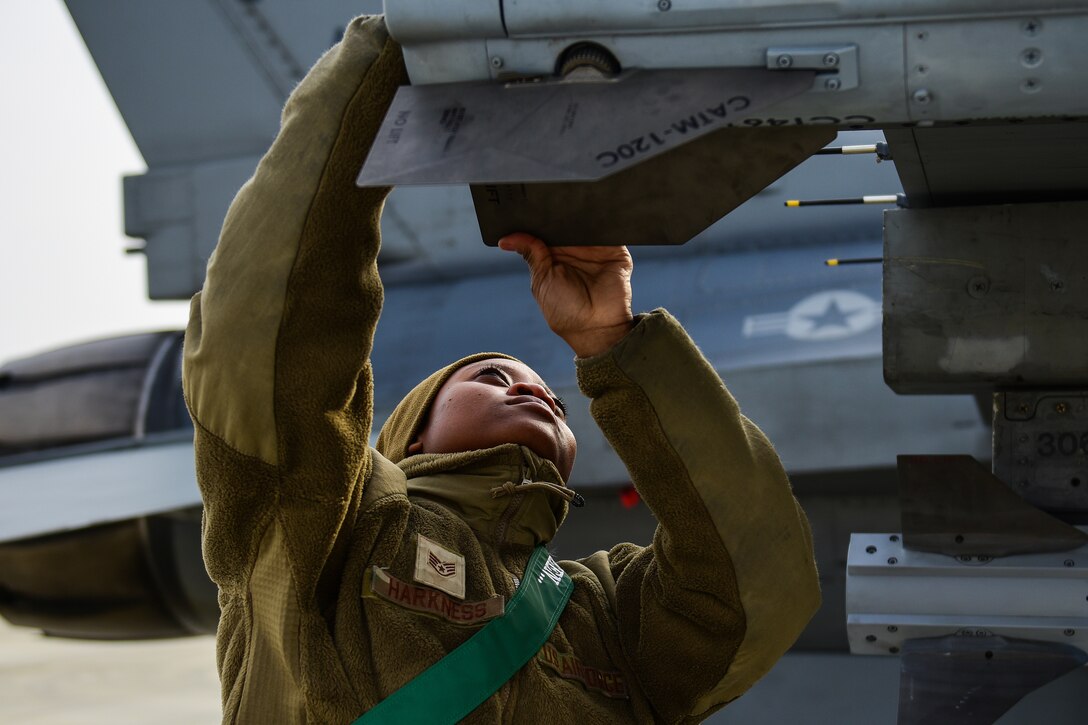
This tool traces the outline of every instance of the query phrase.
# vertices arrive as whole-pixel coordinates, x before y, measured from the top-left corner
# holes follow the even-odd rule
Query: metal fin
[[[812,88],[813,71],[782,72],[758,69],[699,69],[633,70],[601,81],[537,80],[509,83],[494,82],[443,84],[399,88],[356,182],[361,186],[420,184],[591,181],[604,178],[706,134],[728,126],[775,103]]]
[[[964,455],[926,456],[900,455],[898,461],[903,541],[907,549],[959,556],[1004,556],[1012,554],[1070,550],[1088,544],[1088,535],[1029,504],[972,457]]]
[[[990,725],[1029,693],[1088,662],[1088,654],[1070,645],[992,636],[978,637],[949,636],[905,641],[901,657],[901,665],[898,725],[929,725],[933,723],[952,725]]]
[[[826,127],[722,129],[597,182],[472,186],[472,195],[484,243],[494,245],[504,235],[518,231],[527,231],[554,245],[678,245],[684,243],[753,196],[833,139],[835,132]]]

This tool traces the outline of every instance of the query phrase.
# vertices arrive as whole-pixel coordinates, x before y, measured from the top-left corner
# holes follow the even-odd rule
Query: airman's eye
[[[477,371],[475,378],[488,377],[494,377],[504,383],[509,384],[509,381],[504,373],[500,369],[493,367],[484,367]]]
[[[554,396],[553,399],[563,414],[564,417],[566,417],[568,413],[568,409],[566,403],[562,398],[558,396]]]

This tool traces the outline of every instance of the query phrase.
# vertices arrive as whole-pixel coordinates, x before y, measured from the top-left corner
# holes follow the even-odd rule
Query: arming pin
[[[878,163],[883,161],[892,159],[889,147],[887,143],[878,143],[874,144],[852,145],[846,145],[839,147],[827,147],[816,152],[814,155],[847,155],[876,154]]]
[[[869,258],[848,258],[844,259],[834,258],[825,260],[825,265],[831,267],[846,265],[882,263],[883,259],[882,257],[871,257]]]
[[[794,200],[788,200],[784,202],[785,206],[791,207],[834,205],[871,204],[880,204],[884,205],[893,204],[903,207],[907,206],[904,194],[891,194],[889,195],[869,195],[857,197],[834,199]]]

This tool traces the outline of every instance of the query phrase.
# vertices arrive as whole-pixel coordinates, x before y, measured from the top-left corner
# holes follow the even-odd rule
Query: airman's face
[[[507,443],[518,443],[553,462],[565,480],[569,477],[576,454],[576,441],[567,424],[565,406],[547,387],[543,380],[528,366],[512,360],[497,358],[474,362],[460,368],[444,383],[432,404],[426,424],[408,450],[410,455],[420,453],[449,453],[488,448]]]

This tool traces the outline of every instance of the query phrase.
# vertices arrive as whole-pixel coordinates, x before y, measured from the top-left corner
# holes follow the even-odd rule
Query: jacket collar
[[[521,490],[517,488],[526,482],[546,482],[563,486],[562,478],[553,463],[540,457],[524,446],[507,444],[494,448],[450,454],[421,454],[404,459],[398,464],[408,479],[407,486],[409,495],[434,502],[448,509],[471,527],[479,538],[498,547],[509,545],[534,546],[550,542],[567,514],[567,500],[543,485]],[[495,495],[492,491],[508,482],[516,488]]]

